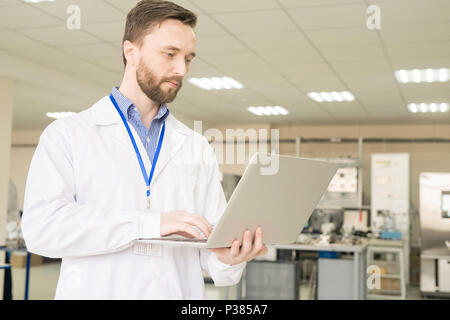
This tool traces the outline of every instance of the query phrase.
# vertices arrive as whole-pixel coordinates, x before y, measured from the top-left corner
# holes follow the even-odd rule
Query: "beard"
[[[148,98],[156,103],[163,104],[172,102],[175,98],[178,92],[182,86],[182,77],[164,77],[159,80],[155,74],[140,61],[136,73],[137,82],[141,89]],[[179,85],[175,88],[170,88],[166,90],[162,89],[162,84],[168,81],[174,82]]]

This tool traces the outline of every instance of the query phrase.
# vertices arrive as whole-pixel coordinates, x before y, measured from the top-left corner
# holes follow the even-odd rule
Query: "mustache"
[[[180,88],[183,82],[183,77],[178,77],[174,76],[176,77],[164,78],[161,80],[161,83],[170,81],[171,82],[177,83]]]

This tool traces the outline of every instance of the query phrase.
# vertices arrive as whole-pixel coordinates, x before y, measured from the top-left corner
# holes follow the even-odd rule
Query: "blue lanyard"
[[[126,128],[133,146],[135,150],[136,154],[141,170],[144,179],[147,187],[147,194],[146,192],[148,203],[148,207],[150,207],[150,186],[153,176],[154,172],[159,156],[162,144],[164,138],[165,128],[165,121],[163,124],[158,143],[152,163],[152,165],[149,177],[148,176],[140,153],[135,141],[134,137],[132,133],[125,117],[118,106],[117,103],[112,94],[110,94],[110,98],[112,102],[120,116]]]

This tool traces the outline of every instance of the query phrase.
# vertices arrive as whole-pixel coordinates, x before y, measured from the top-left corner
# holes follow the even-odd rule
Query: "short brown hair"
[[[127,15],[124,35],[122,45],[127,40],[140,45],[144,37],[149,33],[152,28],[167,19],[176,19],[193,28],[195,28],[197,22],[197,18],[196,14],[170,1],[154,0],[141,0]],[[126,65],[126,59],[122,49],[122,53],[124,65]]]

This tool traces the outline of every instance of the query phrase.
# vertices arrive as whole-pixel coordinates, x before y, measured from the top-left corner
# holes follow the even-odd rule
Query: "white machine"
[[[386,234],[387,236],[392,235],[392,239],[397,240],[401,239],[403,243],[405,261],[404,266],[404,274],[407,285],[409,282],[409,269],[410,241],[409,222],[410,200],[410,157],[409,153],[373,153],[371,156],[371,228],[374,234],[379,235]]]
[[[450,297],[450,173],[422,173],[420,176],[420,212],[421,234],[421,251],[420,290],[423,295],[433,295]]]

